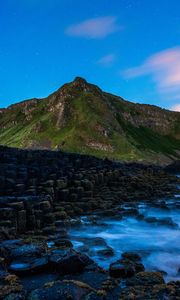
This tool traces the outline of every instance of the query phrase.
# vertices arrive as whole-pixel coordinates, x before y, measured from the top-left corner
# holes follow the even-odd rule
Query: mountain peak
[[[87,84],[87,81],[83,78],[78,76],[76,77],[75,78],[73,82],[76,83],[83,84]]]
[[[86,81],[86,79],[77,76],[74,80],[70,83],[72,87],[73,87],[77,90],[85,92],[102,92],[100,88],[97,86]]]
[[[132,160],[165,161],[179,159],[180,143],[180,113],[171,112],[149,105],[136,104],[131,102],[125,101],[121,98],[102,91],[99,87],[91,83],[87,82],[84,78],[77,77],[72,81],[65,84],[52,94],[45,98],[40,100],[34,99],[21,103],[0,111],[0,138],[1,144],[19,147],[33,147],[37,148],[42,147],[56,149],[60,147],[62,150],[96,155],[100,157],[107,157],[119,160],[122,159]]]
[[[75,88],[80,90],[84,90],[88,91],[90,87],[90,85],[84,78],[80,77],[74,77],[76,78],[72,81],[71,86],[75,87]]]

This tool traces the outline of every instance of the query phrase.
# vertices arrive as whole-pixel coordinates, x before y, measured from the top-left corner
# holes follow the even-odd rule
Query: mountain
[[[95,85],[87,83],[85,79],[76,76],[74,81],[64,85],[54,93],[43,99],[33,99],[21,102],[0,110],[0,143],[4,145],[23,148],[49,148],[95,155],[101,157],[107,157],[119,160],[138,160],[158,162],[162,163],[178,159],[180,158],[180,113],[166,110],[152,105],[138,104],[126,101],[120,97],[104,92],[100,88]]]

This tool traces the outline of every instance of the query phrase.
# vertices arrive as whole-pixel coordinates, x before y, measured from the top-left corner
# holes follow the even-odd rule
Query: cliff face
[[[104,92],[97,86],[87,83],[84,79],[77,77],[73,82],[66,84],[54,93],[43,99],[33,99],[12,105],[5,109],[0,109],[0,143],[5,145],[19,147],[62,149],[67,151],[91,154],[101,157],[107,157],[115,159],[134,160],[141,160],[161,162],[166,162],[180,158],[180,113],[168,111],[155,106],[131,103],[119,97]]]

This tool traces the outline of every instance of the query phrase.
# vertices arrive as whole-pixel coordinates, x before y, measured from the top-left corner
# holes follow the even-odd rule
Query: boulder
[[[110,263],[109,272],[109,273],[111,277],[120,278],[127,278],[133,276],[135,273],[135,269],[133,265],[131,264],[126,265],[122,263],[119,261],[116,262],[111,264]]]
[[[122,258],[129,260],[134,262],[141,261],[141,259],[140,255],[135,252],[125,252],[123,253],[122,254]]]
[[[114,250],[110,247],[108,247],[103,249],[97,250],[97,253],[99,256],[108,257],[106,258],[114,256]]]
[[[70,240],[66,239],[58,239],[54,241],[56,246],[60,248],[72,248],[73,246],[72,242]]]
[[[12,261],[8,269],[11,272],[19,276],[23,276],[31,274],[37,274],[46,271],[48,268],[48,257],[46,256],[38,258],[27,257],[23,257]]]
[[[19,257],[38,257],[42,256],[43,252],[44,254],[46,250],[46,245],[44,244],[40,245],[32,244],[26,244],[21,246],[14,248],[16,249],[12,249],[10,254],[13,259],[15,259]]]
[[[83,254],[76,252],[72,250],[56,250],[52,251],[49,258],[49,262],[52,268],[62,275],[69,274],[71,274],[81,272],[83,271],[85,267],[94,263],[89,257]]]
[[[77,300],[86,299],[85,297],[93,291],[95,290],[89,286],[89,285],[79,281],[67,280],[63,280],[65,281],[60,281],[50,282],[45,284],[44,288],[38,289],[31,292],[28,297],[28,300],[35,300],[33,299],[40,300],[69,300]]]

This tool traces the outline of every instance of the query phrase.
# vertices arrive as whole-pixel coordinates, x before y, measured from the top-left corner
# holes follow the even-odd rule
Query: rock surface
[[[169,175],[164,172],[162,168],[148,165],[149,166],[133,163],[127,164],[117,163],[107,160],[102,160],[87,156],[83,156],[76,154],[69,154],[58,151],[43,151],[20,150],[8,148],[0,146],[0,239],[11,238],[27,232],[44,232],[44,234],[48,234],[64,226],[66,227],[71,224],[71,218],[79,216],[85,213],[93,212],[99,209],[99,215],[110,216],[115,216],[116,206],[127,201],[136,201],[136,199],[150,200],[156,197],[167,196],[173,192],[173,188],[172,183],[176,180],[174,176]],[[122,215],[138,215],[137,209],[133,208],[122,210]],[[175,226],[175,224],[171,224],[170,220],[159,220],[171,226]],[[156,222],[156,220],[147,217],[146,222]]]
[[[109,271],[102,270],[88,255],[90,247],[102,259],[107,260],[114,255],[113,249],[109,247],[103,238],[97,237],[79,238],[79,250],[75,251],[68,232],[71,227],[85,223],[103,226],[101,218],[123,219],[128,216],[136,218],[141,217],[136,205],[137,200],[150,201],[157,207],[165,207],[166,203],[154,201],[157,197],[168,196],[174,193],[176,189],[174,184],[178,182],[177,178],[164,172],[162,168],[149,165],[147,166],[133,163],[129,164],[116,163],[108,160],[100,160],[93,157],[74,154],[66,154],[59,151],[40,151],[20,150],[0,147],[0,299],[13,300],[69,299],[86,300],[105,299],[109,300],[118,299],[178,299],[179,289],[179,283],[173,282],[165,284],[161,272],[146,272],[142,263],[139,254],[135,252],[124,252],[119,260],[111,263]],[[172,227],[176,226],[171,219],[149,219],[144,217],[145,221]]]

